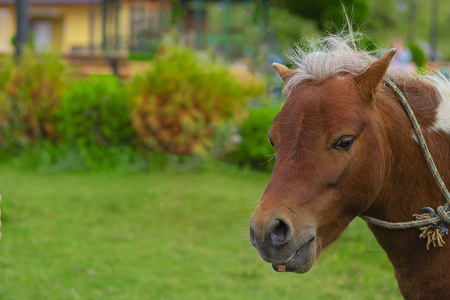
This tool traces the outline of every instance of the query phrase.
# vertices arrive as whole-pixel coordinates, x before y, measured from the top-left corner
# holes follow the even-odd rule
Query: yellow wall
[[[66,53],[71,51],[72,47],[81,47],[87,49],[89,48],[90,36],[89,28],[90,8],[86,5],[61,5],[62,19],[62,51]],[[102,19],[101,6],[96,4],[95,11],[94,43],[96,48],[100,47],[102,38],[101,33]]]
[[[83,4],[77,5],[44,5],[32,4],[29,9],[31,21],[36,20],[46,20],[50,21],[52,29],[52,49],[60,51],[64,53],[70,53],[73,47],[89,50],[90,38],[90,5]],[[11,39],[16,31],[16,14],[14,5],[0,5],[0,53],[13,53],[14,49],[11,43]],[[126,52],[128,47],[131,23],[130,18],[130,6],[137,5],[135,1],[124,1],[120,8],[119,20],[120,52]],[[102,5],[97,3],[94,7],[95,13],[95,23],[93,40],[95,49],[100,51],[102,43]],[[107,36],[111,39],[115,39],[115,31],[114,20],[109,20],[107,27]],[[145,4],[150,7],[161,7],[161,2],[150,1]],[[109,12],[107,17],[114,18],[114,7],[108,7]],[[2,15],[9,15],[3,18]]]
[[[74,46],[85,49],[89,49],[90,37],[89,27],[90,13],[90,9],[89,5],[31,5],[30,10],[30,15],[31,21],[36,20],[43,19],[51,21],[52,27],[52,46],[53,50],[59,50],[65,53],[69,53]],[[11,39],[14,35],[16,30],[16,15],[14,5],[0,5],[0,53],[13,53],[14,50],[11,44]],[[102,40],[102,14],[101,5],[95,5],[95,21],[93,41],[95,48],[100,49]],[[9,11],[9,26],[2,26],[2,20],[1,16]],[[45,11],[51,11],[52,15],[46,15]]]
[[[14,49],[11,43],[11,40],[15,31],[16,26],[15,23],[15,11],[12,5],[6,6],[8,5],[0,5],[0,54],[5,53],[13,53]]]
[[[61,51],[61,46],[63,42],[62,39],[62,18],[52,19],[52,49],[54,50]]]

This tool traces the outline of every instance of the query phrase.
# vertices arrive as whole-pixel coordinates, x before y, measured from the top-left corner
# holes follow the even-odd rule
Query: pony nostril
[[[286,223],[280,219],[276,219],[273,224],[272,229],[270,233],[270,238],[273,246],[278,247],[280,247],[284,245],[290,240],[292,233],[291,227]]]
[[[256,246],[256,241],[254,232],[252,227],[250,225],[250,239],[251,243],[255,248]]]

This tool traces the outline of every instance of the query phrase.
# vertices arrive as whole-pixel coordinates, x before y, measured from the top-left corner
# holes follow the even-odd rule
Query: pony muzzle
[[[309,270],[312,266],[316,257],[316,233],[312,230],[304,231],[298,234],[294,234],[294,228],[290,221],[280,215],[265,224],[258,223],[253,217],[251,221],[250,232],[250,240],[253,246],[257,249],[259,254],[264,261],[271,263],[275,271],[282,272],[292,272],[303,273]]]
[[[273,263],[272,266],[275,271],[280,272],[287,272],[304,273],[310,270],[314,263],[316,256],[316,252],[315,237],[312,237],[292,254],[285,263],[279,264]]]

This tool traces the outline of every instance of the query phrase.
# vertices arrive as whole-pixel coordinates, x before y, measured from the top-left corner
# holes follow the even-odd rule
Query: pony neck
[[[414,137],[415,135],[410,122],[398,99],[387,87],[383,87],[376,104],[384,137],[385,175],[385,180],[383,188],[378,197],[364,214],[365,215],[392,222],[413,221],[413,215],[423,213],[422,208],[428,206],[434,208],[445,203],[445,199],[438,186],[424,158],[419,145]],[[450,282],[450,275],[444,268],[437,266],[437,262],[448,259],[450,252],[450,241],[443,247],[432,248],[427,252],[425,240],[419,238],[420,233],[419,229],[385,229],[369,223],[370,229],[394,266],[397,279],[403,294],[407,299],[408,293],[419,293],[413,286],[424,280],[424,274],[435,277],[438,273],[445,278],[441,282]],[[437,99],[431,99],[428,89],[418,86],[412,91],[403,87],[403,92],[410,102],[415,111],[431,153],[444,182],[448,184],[450,177],[448,169],[450,155],[449,150],[450,139],[447,133],[430,130],[431,122],[436,113],[432,103]],[[422,285],[423,290],[427,289]]]
[[[385,160],[385,179],[383,188],[378,198],[368,210],[366,215],[380,218],[387,221],[398,222],[413,220],[413,215],[423,213],[422,208],[427,206],[435,208],[439,205],[445,204],[445,199],[437,184],[422,152],[411,123],[400,101],[387,86],[383,86],[382,92],[376,101],[377,109],[380,120],[380,126],[383,133],[384,143],[383,148]],[[448,147],[450,140],[448,135],[442,132],[437,132],[431,129],[436,113],[436,95],[433,95],[425,85],[421,86],[422,92],[417,90],[421,88],[416,86],[407,88],[402,87],[412,107],[416,107],[415,113],[439,171],[448,169],[449,156],[442,153],[443,148]],[[443,177],[444,181],[449,177],[448,171]],[[418,107],[419,103],[423,107]],[[428,103],[430,105],[422,105]]]

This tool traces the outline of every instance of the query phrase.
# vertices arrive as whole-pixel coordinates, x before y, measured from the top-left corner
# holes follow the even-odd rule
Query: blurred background
[[[394,46],[403,54],[394,63],[411,73],[437,69],[447,76],[450,57],[450,2],[442,0],[419,1],[415,0],[191,0],[0,0],[0,192],[2,196],[2,238],[0,242],[0,299],[288,299],[401,299],[389,261],[362,221],[355,220],[337,243],[326,252],[311,272],[303,275],[275,273],[269,264],[263,262],[248,240],[249,219],[262,194],[274,163],[273,150],[267,141],[267,132],[282,103],[282,83],[271,67],[272,62],[289,64],[285,56],[299,41],[343,29],[346,25],[341,1],[356,30],[366,34],[359,45],[365,49],[382,51]]]

